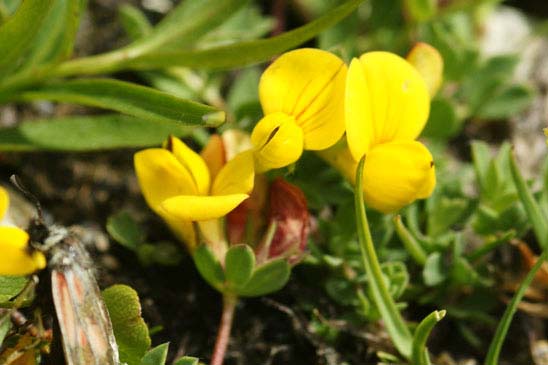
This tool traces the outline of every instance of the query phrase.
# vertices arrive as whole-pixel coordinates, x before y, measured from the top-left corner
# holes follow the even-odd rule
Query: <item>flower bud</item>
[[[306,247],[309,230],[309,214],[307,208],[307,203],[304,194],[298,187],[287,182],[281,178],[277,178],[271,185],[270,190],[270,196],[269,219],[270,225],[276,224],[276,228],[269,247],[268,258],[285,257],[293,264],[300,259]]]

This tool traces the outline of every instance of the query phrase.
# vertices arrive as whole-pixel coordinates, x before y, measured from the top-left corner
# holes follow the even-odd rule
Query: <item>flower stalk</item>
[[[356,172],[355,197],[355,207],[359,245],[364,267],[368,278],[369,289],[373,299],[385,324],[387,330],[397,349],[404,358],[410,359],[412,346],[412,336],[407,326],[397,308],[393,299],[386,286],[374,246],[367,218],[363,193],[363,173],[365,162],[365,155],[360,161]]]
[[[230,337],[231,330],[235,311],[238,299],[235,295],[225,293],[223,296],[223,307],[221,319],[218,330],[215,344],[210,365],[223,365],[224,360]]]

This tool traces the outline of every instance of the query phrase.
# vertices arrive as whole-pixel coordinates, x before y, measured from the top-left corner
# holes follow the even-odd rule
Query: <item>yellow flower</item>
[[[202,226],[201,233],[206,236],[215,233],[214,241],[224,240],[221,236],[221,228],[218,219],[225,216],[247,198],[253,187],[254,173],[252,151],[241,152],[221,167],[219,163],[208,165],[203,157],[193,151],[177,138],[170,137],[163,148],[153,148],[138,152],[134,157],[135,169],[143,195],[149,206],[166,221],[170,228],[193,250],[197,243],[197,237],[192,222],[197,222]],[[210,143],[217,143],[217,138],[212,138]],[[208,152],[209,156],[216,154]],[[206,148],[207,152],[212,148]],[[218,244],[223,242],[212,242]]]
[[[347,68],[343,61],[331,53],[317,49],[300,49],[284,53],[266,69],[261,78],[259,86],[259,97],[265,115],[255,127],[251,135],[257,172],[263,172],[270,169],[284,167],[298,160],[304,149],[309,150],[321,150],[330,147],[340,139],[344,132],[344,87]]]
[[[429,197],[435,186],[435,171],[432,156],[426,147],[415,140],[423,129],[428,118],[430,102],[429,92],[424,80],[416,69],[402,57],[386,52],[369,52],[352,61],[348,71],[345,100],[345,112],[348,148],[337,146],[320,154],[340,170],[349,180],[354,181],[358,161],[365,155],[366,159],[364,170],[364,193],[366,202],[370,207],[386,213],[395,211],[417,199]]]
[[[29,237],[26,232],[16,227],[5,227],[0,227],[0,251],[1,255],[0,262],[0,275],[25,275],[30,274],[46,266],[46,260],[44,256],[41,252],[31,250],[28,246]],[[9,205],[9,197],[6,191],[0,186],[0,220],[2,219]]]

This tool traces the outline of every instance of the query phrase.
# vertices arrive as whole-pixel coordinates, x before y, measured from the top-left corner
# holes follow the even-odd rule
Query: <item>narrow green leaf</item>
[[[201,275],[211,286],[220,291],[221,291],[225,281],[225,277],[223,269],[220,263],[215,256],[211,250],[205,245],[200,245],[194,252],[193,256],[194,262],[198,271]]]
[[[112,322],[114,333],[119,350],[121,362],[125,362],[129,365],[139,365],[142,357],[150,347],[151,341],[147,326],[141,316],[141,307],[137,293],[131,287],[124,285],[114,285],[104,290],[102,294]]]
[[[236,288],[241,288],[251,279],[255,264],[255,255],[252,249],[248,245],[242,244],[233,246],[227,251],[225,259],[225,272],[227,283]]]
[[[11,324],[12,324],[11,320],[10,311],[6,311],[1,317],[0,315],[0,346],[1,346],[7,334],[11,328]]]
[[[151,50],[156,50],[163,47],[170,48],[182,46],[188,47],[195,41],[205,34],[219,26],[235,12],[248,3],[248,0],[203,0],[199,1],[183,1],[164,18],[150,33],[147,37],[143,38],[130,47],[133,48]]]
[[[36,36],[29,53],[25,58],[23,65],[22,70],[26,70],[40,64],[52,63],[69,58],[72,53],[80,18],[81,8],[81,0],[55,0],[52,8],[43,21],[42,29]]]
[[[185,126],[178,122],[152,122],[142,119],[118,114],[116,115],[86,116],[78,116],[23,122],[14,127],[8,128],[0,128],[0,151],[20,151],[43,150],[68,151],[86,151],[133,147],[141,147],[159,145],[171,134],[175,136],[183,137],[191,133],[191,127]]]
[[[108,232],[117,242],[130,249],[135,251],[138,245],[143,242],[145,235],[143,230],[140,226],[127,211],[121,211],[108,217],[106,228]]]
[[[488,145],[482,141],[472,141],[471,146],[474,168],[476,175],[477,181],[479,186],[482,191],[486,190],[488,188],[487,181],[487,172],[488,174],[491,158],[491,156]]]
[[[238,295],[246,297],[252,297],[265,295],[276,291],[282,288],[286,284],[289,279],[291,268],[288,262],[284,258],[280,258],[268,262],[255,269],[251,278],[244,287],[236,291]]]
[[[431,364],[428,356],[428,352],[426,347],[426,343],[429,336],[432,330],[436,323],[443,319],[446,313],[445,309],[440,311],[435,311],[423,319],[417,327],[414,334],[413,338],[412,355],[412,363],[415,365],[429,365]]]
[[[540,245],[544,251],[548,251],[548,221],[542,212],[538,204],[534,198],[528,186],[520,172],[513,154],[513,151],[509,150],[508,155],[509,157],[511,174],[520,199],[535,233],[535,235]]]
[[[83,79],[81,80],[65,81],[50,83],[22,93],[20,98],[24,100],[48,100],[73,103],[113,110],[126,114],[145,119],[162,122],[177,121],[187,125],[203,125],[215,127],[225,121],[225,113],[212,107],[176,97],[154,89],[122,81],[107,79]]]
[[[272,38],[252,41],[247,41],[234,44],[201,50],[187,51],[172,51],[152,52],[128,62],[128,67],[136,69],[146,69],[163,68],[175,66],[183,66],[204,69],[224,69],[245,66],[266,61],[276,55],[299,45],[311,39],[324,30],[337,23],[355,10],[364,0],[350,0],[335,8],[319,18],[301,27]]]
[[[63,77],[77,75],[94,75],[114,72],[125,69],[147,70],[177,66],[182,66],[205,69],[222,69],[240,67],[265,61],[276,55],[299,45],[311,39],[324,30],[335,24],[353,12],[364,0],[350,0],[330,11],[318,19],[296,29],[268,39],[241,42],[229,45],[200,50],[180,51],[152,51],[146,44],[139,49],[132,49],[128,52],[129,47],[105,54],[83,58],[64,63],[49,73],[49,77]]]
[[[168,353],[169,343],[164,343],[148,351],[142,359],[139,365],[165,365]]]
[[[49,12],[55,0],[26,0],[21,5],[15,14],[9,18],[0,28],[0,53],[3,57],[0,57],[0,78],[17,67],[21,58],[22,58],[41,28],[43,22],[45,18],[44,14]]]
[[[198,365],[199,363],[199,358],[193,357],[185,356],[175,361],[173,365]]]
[[[548,252],[545,248],[535,264],[531,269],[518,288],[511,301],[508,305],[498,325],[494,336],[491,342],[484,364],[487,365],[498,365],[500,352],[513,317],[527,289],[533,280],[536,274],[548,257]]]
[[[28,278],[23,276],[0,276],[0,305],[4,304],[21,292],[25,287],[28,281]]]
[[[153,28],[145,15],[140,9],[132,5],[128,4],[122,4],[119,9],[119,15],[120,21],[125,31],[131,40],[135,40],[141,38],[145,36],[151,32]]]

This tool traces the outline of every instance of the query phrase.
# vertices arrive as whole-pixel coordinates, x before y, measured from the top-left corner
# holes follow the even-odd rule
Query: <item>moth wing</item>
[[[81,266],[78,262],[85,262],[88,258],[84,248],[78,245],[75,249],[74,262],[69,266],[51,270],[52,293],[57,316],[61,332],[65,357],[68,365],[119,365],[119,356],[108,312],[100,294],[98,286],[91,270]],[[82,254],[82,261],[78,258]]]

